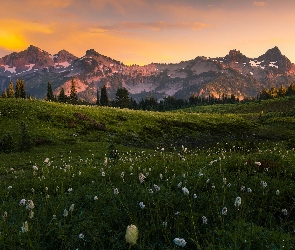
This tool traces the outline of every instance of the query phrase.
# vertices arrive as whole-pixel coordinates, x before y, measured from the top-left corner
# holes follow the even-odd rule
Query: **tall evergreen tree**
[[[97,96],[96,105],[100,105],[99,91],[97,88],[97,93],[96,94]]]
[[[11,81],[10,80],[8,94],[8,98],[14,98],[15,95],[14,90],[13,82]]]
[[[130,104],[129,93],[127,89],[125,88],[119,88],[116,93],[116,106],[122,108],[130,108]]]
[[[101,95],[100,102],[102,106],[108,106],[109,102],[106,89],[106,88],[105,84],[101,89]]]
[[[20,80],[20,98],[26,99],[26,94],[24,80]]]
[[[20,98],[21,86],[21,81],[17,79],[16,81],[15,92],[15,98]]]
[[[62,88],[58,97],[58,101],[64,103],[68,102],[67,101],[67,96],[65,94],[64,88]]]
[[[7,90],[6,87],[2,93],[2,98],[7,98],[8,96]]]
[[[49,101],[55,101],[55,99],[52,89],[51,83],[49,82],[48,81],[47,90],[47,96],[46,100]]]
[[[70,103],[73,104],[77,104],[78,100],[76,86],[74,79],[75,78],[72,78],[71,82],[70,97],[69,95]]]

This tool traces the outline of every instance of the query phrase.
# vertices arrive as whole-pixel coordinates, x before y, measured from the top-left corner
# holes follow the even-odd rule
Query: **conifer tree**
[[[99,91],[97,88],[97,96],[96,105],[100,105]]]
[[[61,102],[65,103],[67,100],[67,96],[65,94],[64,88],[62,88],[58,97],[58,101]]]
[[[102,106],[108,106],[109,102],[106,89],[106,88],[105,84],[101,89],[101,95],[100,102]]]
[[[20,98],[21,87],[21,83],[20,80],[17,79],[16,81],[15,92],[15,98]]]
[[[20,83],[20,98],[26,99],[26,94],[24,80],[21,80]]]
[[[69,95],[70,103],[73,104],[77,104],[78,100],[76,86],[74,79],[75,78],[72,78],[71,82],[70,97]]]
[[[130,106],[130,102],[129,93],[127,89],[125,88],[119,88],[116,93],[116,106],[122,108],[129,108]]]
[[[10,80],[8,94],[8,98],[14,98],[15,95],[14,90],[13,82],[11,81]]]
[[[8,96],[6,87],[2,93],[2,98],[7,98]]]
[[[55,101],[55,99],[52,89],[51,83],[49,82],[48,81],[47,92],[47,96],[46,100],[49,101]]]

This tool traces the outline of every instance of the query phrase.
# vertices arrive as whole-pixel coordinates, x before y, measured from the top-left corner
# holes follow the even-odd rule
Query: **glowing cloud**
[[[262,2],[254,1],[253,4],[254,6],[263,7],[267,5],[267,2]]]

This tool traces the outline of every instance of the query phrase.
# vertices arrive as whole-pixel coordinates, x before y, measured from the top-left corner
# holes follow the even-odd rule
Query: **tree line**
[[[12,81],[10,81],[7,91],[6,87],[2,93],[2,98],[23,98],[23,99],[27,98],[27,93],[26,95],[24,80],[16,80],[16,83],[15,88]]]
[[[289,96],[295,95],[295,84],[293,83],[291,83],[288,88],[283,85],[279,88],[273,87],[269,89],[266,88],[261,91],[259,95],[259,99],[262,100],[272,99],[275,98]]]

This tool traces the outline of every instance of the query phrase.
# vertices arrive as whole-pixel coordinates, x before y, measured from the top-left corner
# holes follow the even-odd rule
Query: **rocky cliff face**
[[[139,100],[152,94],[156,98],[160,99],[169,95],[178,98],[187,98],[192,94],[207,96],[212,95],[216,96],[233,94],[241,99],[247,96],[256,96],[261,89],[275,86],[288,85],[295,80],[295,67],[286,56],[282,55],[276,46],[257,58],[248,58],[237,50],[231,50],[225,57],[219,58],[196,57],[195,59],[174,64],[160,64],[154,63],[143,66],[134,65],[127,66],[118,61],[99,53],[92,49],[86,51],[85,56],[78,58],[65,50],[61,50],[53,56],[37,47],[31,46],[29,48],[21,52],[8,55],[0,59],[0,91],[7,87],[10,78],[14,81],[19,78],[24,78],[27,91],[32,95],[42,98],[46,97],[47,82],[51,81],[55,94],[58,94],[62,86],[68,93],[71,79],[75,78],[79,96],[89,101],[95,101],[96,91],[106,84],[110,98],[114,98],[117,88],[126,87],[134,99]]]

